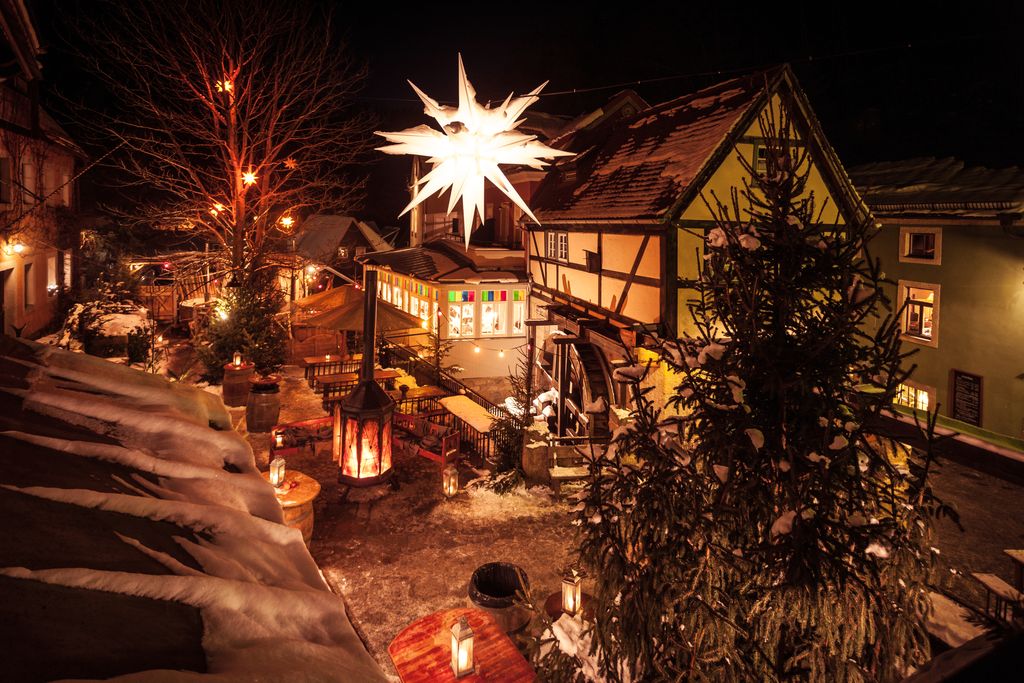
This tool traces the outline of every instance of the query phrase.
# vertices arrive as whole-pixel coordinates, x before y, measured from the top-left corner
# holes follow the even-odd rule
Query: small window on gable
[[[902,226],[900,230],[900,244],[899,261],[905,262],[941,265],[942,228],[919,228]]]
[[[754,144],[754,173],[761,175],[767,172],[767,154],[768,150],[766,146],[762,144]]]

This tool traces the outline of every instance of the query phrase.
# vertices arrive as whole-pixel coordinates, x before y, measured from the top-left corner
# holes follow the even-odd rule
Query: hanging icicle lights
[[[506,195],[535,223],[540,223],[500,168],[500,164],[523,165],[540,170],[549,164],[544,160],[573,154],[548,147],[531,135],[514,130],[524,121],[519,117],[536,101],[546,82],[524,96],[514,97],[510,94],[498,107],[492,108],[477,103],[475,90],[467,78],[460,53],[458,61],[459,77],[459,104],[457,108],[441,105],[424,93],[410,81],[411,86],[425,105],[425,113],[437,121],[444,132],[423,125],[397,132],[376,132],[392,144],[377,149],[388,154],[407,154],[428,157],[433,168],[417,181],[414,197],[403,211],[403,215],[432,195],[451,189],[447,213],[452,213],[461,197],[464,220],[463,235],[468,249],[475,216],[485,219],[484,196],[484,179],[488,180]]]

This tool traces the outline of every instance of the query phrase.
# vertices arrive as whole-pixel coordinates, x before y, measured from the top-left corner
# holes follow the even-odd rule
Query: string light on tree
[[[425,106],[424,112],[436,120],[442,131],[423,125],[397,132],[376,132],[393,144],[378,149],[389,154],[408,154],[427,157],[433,168],[417,181],[413,198],[403,211],[403,215],[432,195],[450,190],[448,213],[452,213],[461,197],[464,220],[464,239],[468,249],[475,216],[484,222],[484,179],[488,180],[506,195],[535,223],[540,223],[500,168],[501,164],[521,165],[540,170],[549,164],[543,160],[573,154],[548,147],[531,135],[515,130],[524,121],[519,117],[536,101],[546,82],[524,96],[514,97],[510,94],[498,107],[492,108],[477,103],[475,90],[467,78],[460,53],[458,62],[459,76],[459,103],[457,108],[441,105],[409,82]]]

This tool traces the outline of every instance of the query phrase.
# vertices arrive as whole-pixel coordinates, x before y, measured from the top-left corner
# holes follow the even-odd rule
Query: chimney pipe
[[[363,330],[363,357],[361,367],[360,380],[374,382],[374,359],[376,323],[377,291],[377,272],[373,269],[367,269],[364,273],[364,285],[363,289],[364,303]]]

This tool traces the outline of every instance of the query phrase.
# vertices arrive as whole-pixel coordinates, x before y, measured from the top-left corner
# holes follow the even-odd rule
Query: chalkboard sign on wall
[[[981,376],[953,369],[951,373],[951,389],[952,417],[957,420],[980,427],[982,423],[982,386],[983,380]]]

